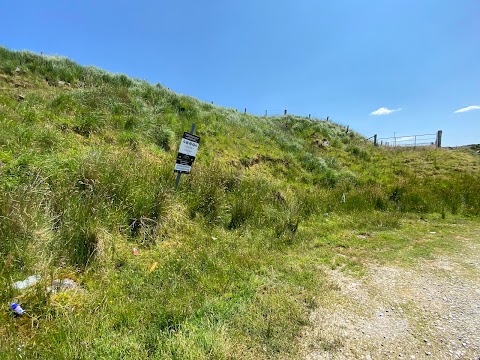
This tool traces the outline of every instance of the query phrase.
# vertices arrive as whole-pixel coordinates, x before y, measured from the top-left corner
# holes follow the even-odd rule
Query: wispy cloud
[[[471,105],[473,106],[470,106],[456,110],[454,113],[462,113],[471,111],[476,110],[480,110],[480,106],[475,105]]]
[[[370,113],[370,115],[380,116],[381,115],[388,115],[394,112],[396,112],[402,110],[401,108],[397,109],[394,110],[383,107],[380,108]]]

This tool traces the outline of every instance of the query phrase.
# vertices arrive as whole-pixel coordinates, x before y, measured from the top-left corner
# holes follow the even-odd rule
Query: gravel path
[[[319,296],[318,301],[321,305],[310,316],[312,326],[305,332],[302,346],[305,359],[413,359],[480,359],[480,233],[470,238],[456,237],[467,251],[420,262],[416,268],[403,268],[390,266],[368,265],[366,275],[360,279],[351,277],[339,271],[327,271],[330,283],[329,289]]]

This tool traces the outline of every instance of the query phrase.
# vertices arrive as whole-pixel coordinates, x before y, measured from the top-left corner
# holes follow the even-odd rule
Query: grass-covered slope
[[[164,87],[78,65],[66,59],[0,49],[0,280],[1,284],[0,351],[7,358],[179,358],[234,358],[295,357],[295,340],[307,322],[309,308],[316,305],[312,294],[324,285],[317,265],[342,263],[361,272],[361,263],[354,256],[337,258],[338,246],[354,231],[380,231],[401,226],[403,220],[418,216],[474,216],[480,214],[479,156],[467,150],[451,151],[441,149],[395,150],[375,147],[359,135],[331,122],[294,117],[257,117],[216,106],[174,93]],[[175,193],[173,168],[180,137],[194,122],[202,142],[191,175],[183,176],[179,188]],[[51,294],[44,290],[55,279],[71,278],[82,285],[82,290]],[[43,277],[36,286],[22,291],[12,288],[11,283],[35,273]],[[14,300],[22,304],[30,316],[14,318],[7,305]],[[139,248],[139,256],[132,255],[132,247]]]

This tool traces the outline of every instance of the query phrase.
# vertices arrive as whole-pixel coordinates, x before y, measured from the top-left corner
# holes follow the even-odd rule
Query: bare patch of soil
[[[373,264],[367,265],[366,275],[360,279],[352,277],[337,270],[327,270],[331,287],[318,298],[319,307],[310,315],[312,326],[306,330],[302,344],[302,354],[305,359],[375,359],[379,358],[434,359],[480,359],[480,249],[478,238],[474,240],[458,237],[468,251],[421,261],[415,268],[406,268]]]

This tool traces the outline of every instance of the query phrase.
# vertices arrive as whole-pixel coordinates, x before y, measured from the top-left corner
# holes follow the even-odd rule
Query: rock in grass
[[[77,283],[71,279],[67,278],[63,279],[57,279],[52,281],[52,285],[49,287],[47,287],[47,292],[52,292],[50,293],[57,294],[55,293],[71,290],[81,289],[81,286]]]

